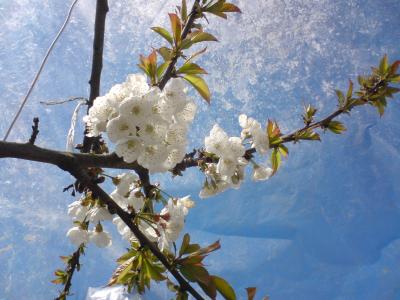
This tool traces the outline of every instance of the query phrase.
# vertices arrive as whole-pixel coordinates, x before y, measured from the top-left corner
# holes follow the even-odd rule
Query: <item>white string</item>
[[[68,23],[72,13],[72,11],[78,0],[74,0],[70,7],[66,18],[55,38],[48,49],[38,71],[35,76],[34,79],[31,84],[28,91],[23,100],[10,126],[7,131],[3,141],[6,141],[12,129],[21,113],[21,112],[27,101],[38,79],[47,60],[57,41],[63,32],[65,28]]]
[[[76,123],[77,117],[81,106],[87,103],[84,101],[80,101],[82,102],[79,102],[74,111],[71,118],[71,123],[70,128],[68,132],[67,139],[66,147],[66,151],[73,152],[74,148],[74,139]]]

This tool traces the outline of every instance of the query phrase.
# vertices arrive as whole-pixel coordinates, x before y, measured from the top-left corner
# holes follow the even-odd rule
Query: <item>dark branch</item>
[[[37,117],[36,116],[33,120],[32,132],[31,136],[29,140],[29,142],[32,146],[35,143],[37,136],[39,132],[38,128],[39,124],[39,118]]]
[[[92,106],[94,101],[100,94],[100,84],[103,61],[104,36],[106,15],[109,9],[107,0],[97,0],[95,22],[94,36],[93,47],[93,51],[92,66],[91,77],[89,81],[90,87],[90,94],[88,104],[88,111]],[[82,152],[87,153],[91,151],[92,145],[98,143],[100,138],[98,137],[86,137],[87,130],[86,128],[83,144]]]

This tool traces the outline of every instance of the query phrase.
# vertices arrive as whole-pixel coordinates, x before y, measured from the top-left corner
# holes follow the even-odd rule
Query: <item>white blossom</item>
[[[94,243],[97,247],[102,248],[111,246],[112,242],[111,237],[108,232],[95,230],[89,232],[89,241]]]
[[[167,147],[161,144],[159,145],[150,145],[146,146],[143,152],[138,158],[138,163],[149,170],[150,173],[161,172],[167,171],[169,169],[166,169],[163,163],[167,158],[168,157],[167,148]]]
[[[127,241],[136,240],[135,236],[133,234],[130,229],[123,221],[120,217],[116,216],[117,217],[114,217],[112,222],[115,224],[120,235]]]
[[[252,147],[256,149],[257,153],[261,154],[265,154],[269,149],[269,139],[266,130],[261,129],[261,125],[259,122],[252,118],[247,117],[244,113],[239,116],[239,124],[243,129],[241,133],[242,139],[250,138],[252,141]]]
[[[207,181],[206,182],[203,187],[199,194],[199,197],[204,199],[215,195],[224,191],[231,186],[230,185],[228,182],[224,181],[221,180],[212,184]]]
[[[135,126],[129,122],[127,118],[122,116],[118,116],[107,123],[106,131],[109,138],[111,142],[116,143],[120,140],[122,139],[126,139],[132,136],[135,136],[137,130]]]
[[[269,179],[272,175],[273,173],[273,169],[268,167],[264,167],[259,165],[254,165],[252,175],[252,179],[255,181],[261,181]]]
[[[141,193],[141,188],[137,188],[132,191],[127,199],[127,205],[129,205],[131,207],[137,212],[141,210],[144,204],[144,196],[142,192]]]
[[[117,177],[118,183],[116,189],[116,190],[119,194],[123,196],[127,195],[130,190],[132,184],[139,179],[137,175],[133,173],[123,173]]]
[[[83,229],[78,226],[75,226],[70,229],[69,230],[66,235],[74,245],[79,246],[83,243],[86,244],[88,243],[89,239],[89,235],[88,231]]]
[[[78,201],[75,201],[68,206],[68,214],[72,219],[73,221],[77,221],[82,222],[85,218],[88,211],[88,206],[83,206],[81,200],[76,200]]]
[[[164,172],[172,168],[183,159],[187,142],[187,135],[188,127],[195,117],[196,105],[187,97],[184,79],[176,78],[171,78],[162,92],[158,87],[149,87],[145,76],[138,74],[132,74],[121,84],[117,84],[105,95],[96,99],[85,121],[90,130],[89,135],[96,136],[105,131],[111,142],[115,144],[115,153],[126,162],[131,163],[135,161],[152,172]]]
[[[140,139],[136,137],[129,137],[131,138],[121,140],[117,143],[115,151],[118,156],[123,157],[124,161],[128,163],[132,163],[132,162],[136,161],[139,155],[143,150],[143,145]]]
[[[112,219],[112,215],[111,215],[106,207],[100,206],[96,206],[92,208],[91,208],[87,214],[87,217],[90,222],[94,224],[96,224],[101,221],[110,220]]]

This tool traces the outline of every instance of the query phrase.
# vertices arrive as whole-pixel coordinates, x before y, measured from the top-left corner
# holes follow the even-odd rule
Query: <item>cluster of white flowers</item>
[[[250,141],[251,147],[255,149],[258,154],[263,155],[267,154],[269,147],[269,138],[266,130],[263,130],[260,123],[254,119],[243,114],[239,116],[239,123],[242,128],[241,137],[229,137],[225,131],[216,123],[210,132],[210,135],[205,138],[205,151],[212,154],[216,155],[219,159],[217,164],[213,163],[207,163],[204,167],[204,172],[207,177],[205,184],[200,193],[200,197],[206,198],[224,191],[228,188],[238,188],[244,179],[245,167],[250,163],[244,156],[245,152],[245,148],[243,144],[246,141]],[[252,161],[253,167],[252,179],[256,181],[268,179],[273,173],[272,169],[258,164]]]
[[[110,141],[116,145],[115,152],[128,163],[136,161],[151,172],[164,172],[172,168],[184,158],[186,147],[186,137],[189,126],[193,120],[196,112],[196,105],[187,97],[184,79],[176,78],[171,79],[162,91],[157,87],[151,87],[147,84],[145,76],[138,74],[131,74],[124,83],[115,85],[105,96],[99,97],[94,101],[94,105],[90,108],[89,113],[84,119],[90,130],[89,136],[97,136],[102,132],[106,132]]]
[[[173,242],[177,240],[184,226],[184,221],[189,209],[194,206],[194,202],[188,196],[177,199],[170,199],[167,205],[163,208],[159,214],[147,218],[145,214],[138,219],[138,227],[146,236],[151,242],[157,242],[160,250],[169,249]],[[136,175],[130,173],[126,173],[118,177],[118,183],[115,190],[110,195],[118,205],[129,212],[133,210],[137,213],[140,213],[145,203],[145,198],[138,183],[138,179]],[[137,240],[129,228],[120,217],[116,216],[112,220],[116,226],[118,231],[124,239],[132,242]]]
[[[187,196],[182,198],[170,199],[165,207],[157,214],[152,215],[146,214],[141,215],[142,210],[145,204],[145,197],[142,192],[137,175],[130,173],[125,173],[115,178],[116,188],[110,195],[113,200],[123,209],[128,212],[134,211],[140,216],[137,221],[138,227],[142,231],[151,242],[157,242],[160,249],[162,250],[171,248],[173,242],[177,240],[184,226],[185,217],[188,213],[188,210],[194,206],[194,202]],[[113,216],[108,212],[107,208],[103,206],[97,201],[93,205],[93,201],[85,198],[69,204],[68,213],[74,222],[75,226],[70,229],[67,234],[73,244],[78,246],[84,243],[92,242],[99,247],[106,247],[111,245],[111,238],[108,232],[104,231],[100,222],[111,220],[116,226],[118,231],[123,238],[131,242],[137,241],[135,236],[119,216]],[[96,224],[94,230],[88,230],[88,224]]]
[[[103,230],[100,221],[112,220],[112,215],[108,212],[107,208],[103,206],[98,202],[93,205],[89,204],[84,198],[76,201],[69,205],[68,210],[68,215],[73,219],[75,226],[70,229],[67,233],[67,236],[74,245],[78,246],[82,244],[87,244],[89,241],[94,243],[97,247],[107,247],[111,245],[111,237],[109,233]],[[97,226],[92,230],[88,230],[88,221]]]

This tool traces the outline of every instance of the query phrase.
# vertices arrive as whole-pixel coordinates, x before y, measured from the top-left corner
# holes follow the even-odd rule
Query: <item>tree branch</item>
[[[105,25],[106,15],[109,9],[107,0],[97,0],[96,8],[95,25],[94,33],[93,50],[92,66],[91,77],[89,81],[90,87],[90,94],[88,102],[88,106],[87,111],[92,107],[94,101],[100,94],[100,84],[101,74],[103,63],[104,34],[105,30]],[[87,129],[86,127],[84,135],[83,147],[82,147],[81,151],[86,153],[90,152],[93,144],[98,143],[100,137],[86,137]]]
[[[109,209],[117,214],[131,230],[139,241],[141,245],[149,248],[151,252],[155,255],[166,268],[175,278],[178,282],[181,288],[189,292],[195,299],[202,300],[202,296],[189,284],[175,268],[173,268],[164,255],[160,251],[155,244],[150,241],[139,229],[132,221],[132,215],[125,211],[115,203],[111,197],[102,189],[96,184],[92,182],[90,176],[82,169],[79,166],[75,165],[71,168],[71,167],[62,168],[67,171],[88,188],[97,197],[104,203],[108,206]]]

